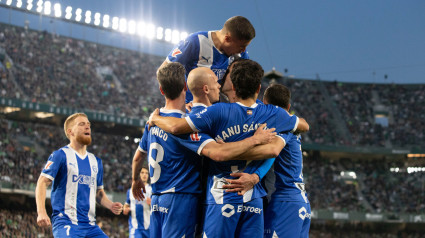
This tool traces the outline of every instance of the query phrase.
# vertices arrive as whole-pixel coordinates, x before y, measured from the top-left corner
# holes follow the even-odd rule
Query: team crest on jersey
[[[96,172],[97,174],[98,170],[97,166],[92,166],[92,169],[95,174]]]
[[[180,54],[181,54],[183,53],[179,50],[181,49],[175,48],[173,51],[171,56],[174,57],[175,57]]]
[[[252,110],[247,110],[247,114],[250,115],[252,115],[253,111],[252,113]]]
[[[197,132],[195,132],[191,134],[190,137],[192,141],[200,141],[201,137]]]
[[[44,169],[47,170],[51,167],[50,166],[55,162],[52,161],[48,161],[45,166]]]

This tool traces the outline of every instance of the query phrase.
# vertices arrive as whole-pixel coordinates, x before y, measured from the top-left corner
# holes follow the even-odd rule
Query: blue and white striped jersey
[[[276,159],[274,163],[275,181],[275,189],[276,189],[272,195],[272,199],[279,201],[293,201],[309,203],[305,189],[305,186],[303,182],[303,173],[302,175],[303,162],[301,144],[301,135],[295,135],[291,133],[278,134],[285,140],[286,144],[282,151]]]
[[[212,140],[210,137],[203,136],[197,133],[177,136],[180,140],[175,136],[162,130],[156,126],[149,129],[149,132],[146,124],[145,132],[139,145],[139,150],[148,154],[150,178],[152,189],[152,194],[177,193],[200,193],[200,159],[197,153],[192,151],[200,152],[204,146]],[[167,117],[176,117],[181,118],[186,114],[179,110],[168,110],[161,108],[160,115]],[[186,140],[192,141],[191,146],[197,148],[188,149],[181,144]]]
[[[129,217],[129,228],[131,234],[133,230],[138,229],[142,229],[146,230],[149,228],[150,222],[150,206],[147,204],[146,199],[151,197],[152,190],[150,185],[149,184],[145,184],[146,193],[144,193],[145,197],[145,199],[141,201],[136,200],[133,195],[130,188],[127,192],[126,205],[127,203],[130,207],[131,213]]]
[[[239,141],[253,135],[260,124],[267,123],[267,127],[274,128],[279,132],[293,131],[297,128],[298,118],[290,115],[283,109],[270,105],[260,105],[256,103],[249,108],[239,103],[217,103],[197,113],[190,114],[186,119],[193,130],[208,134],[216,140],[220,139],[226,142],[230,142]],[[263,161],[245,161],[237,160],[210,164],[210,172],[208,180],[207,193],[207,204],[241,203],[248,202],[253,199],[265,196],[266,194],[261,184],[256,184],[252,190],[246,193],[243,197],[233,193],[226,193],[221,187],[226,183],[224,179],[233,179],[229,174],[239,171],[252,174],[262,165]]]
[[[180,42],[175,47],[169,54],[166,59],[167,62],[178,62],[185,66],[186,72],[186,77],[192,69],[199,67],[205,67],[209,68],[217,75],[219,84],[226,71],[229,64],[233,61],[235,57],[248,59],[249,57],[246,51],[241,54],[234,55],[229,57],[215,47],[211,35],[212,31],[204,31],[200,32],[197,32],[190,35],[184,40]],[[186,103],[192,101],[193,97],[189,89],[186,94]]]
[[[101,160],[88,151],[86,155],[80,155],[68,145],[52,153],[41,174],[53,181],[52,187],[51,200],[53,212],[52,217],[52,221],[53,225],[62,221],[67,222],[71,221],[74,225],[95,225],[96,193],[98,189],[103,189],[103,166]]]

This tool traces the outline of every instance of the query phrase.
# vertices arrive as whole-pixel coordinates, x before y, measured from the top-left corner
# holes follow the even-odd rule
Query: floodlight
[[[65,13],[65,18],[69,20],[70,18],[71,20],[72,14],[72,7],[71,6],[67,6],[65,10],[66,14]]]
[[[75,13],[76,15],[75,19],[77,22],[81,21],[82,15],[81,17],[82,11],[82,9],[78,8],[77,8]]]
[[[12,4],[12,0],[7,0],[6,3],[6,5],[10,6]]]
[[[155,26],[153,24],[149,24],[147,28],[147,32],[146,37],[150,39],[153,39],[155,36]]]
[[[136,22],[132,20],[131,19],[128,23],[128,32],[131,34],[135,34],[136,30]]]
[[[59,3],[55,3],[54,6],[54,11],[55,17],[61,17],[62,13],[61,9],[61,5]]]
[[[50,15],[51,13],[51,3],[50,1],[46,1],[45,3],[44,1],[44,14],[46,15]]]
[[[36,11],[40,13],[42,12],[43,8],[43,0],[39,0],[37,3],[37,7]]]
[[[22,0],[17,0],[16,6],[17,8],[21,8],[22,6]]]
[[[97,27],[100,23],[100,13],[96,12],[94,16],[94,23]]]
[[[170,42],[172,38],[172,30],[168,28],[165,30],[165,39],[164,37],[165,41]]]
[[[180,34],[178,30],[173,30],[172,33],[172,43],[178,43],[180,40]]]
[[[138,22],[137,25],[137,32],[139,36],[144,36],[145,34],[146,28],[146,24],[143,22]]]
[[[105,14],[103,17],[103,26],[104,28],[108,28],[110,24],[109,22],[110,16]]]
[[[180,35],[180,40],[185,40],[187,38],[188,34],[187,32],[181,32]]]
[[[32,9],[33,5],[33,0],[27,0],[27,10],[30,11]]]
[[[112,29],[117,30],[119,27],[119,18],[117,17],[113,17],[112,20]]]
[[[87,10],[85,14],[85,23],[88,24],[91,22],[91,11],[89,10]]]
[[[162,27],[158,27],[156,33],[156,39],[161,40],[163,39],[164,35],[164,29]]]
[[[125,18],[121,18],[119,22],[119,31],[122,32],[126,32],[127,28],[127,20]]]

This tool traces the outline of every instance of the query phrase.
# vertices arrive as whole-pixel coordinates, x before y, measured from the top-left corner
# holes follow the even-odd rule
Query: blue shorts
[[[204,237],[212,238],[217,237],[223,238],[230,237],[228,238],[241,237],[262,237],[264,233],[263,204],[262,198],[258,198],[249,202],[241,204],[209,204],[205,205],[203,232]]]
[[[185,237],[187,238],[194,237],[197,220],[198,211],[198,196],[193,194],[178,194],[168,193],[170,194],[152,195],[150,226],[149,228],[150,232],[150,237],[161,238],[159,237],[170,238],[174,237],[178,238]]]
[[[130,238],[149,238],[149,229],[131,229],[129,235]]]
[[[271,202],[267,208],[265,215],[265,228],[264,237],[298,237],[305,238],[309,237],[309,231],[311,220],[311,209],[309,203],[301,202],[296,202],[276,201],[272,198]]]
[[[70,222],[71,223],[67,224],[62,222],[59,224],[57,224],[53,226],[53,235],[55,238],[70,237],[92,237],[101,238],[108,237],[100,228],[98,225],[75,225]]]

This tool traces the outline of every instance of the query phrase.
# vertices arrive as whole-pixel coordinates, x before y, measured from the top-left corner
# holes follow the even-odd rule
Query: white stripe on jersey
[[[131,216],[131,220],[132,228],[134,229],[138,229],[137,215],[136,212],[136,201],[133,195],[132,191],[130,191],[130,202]]]
[[[68,172],[66,187],[65,198],[65,203],[64,212],[69,218],[74,225],[78,225],[77,212],[77,203],[78,183],[73,183],[73,176],[68,176],[71,174],[79,174],[78,165],[75,152],[68,148],[62,148],[66,155],[67,170]]]
[[[97,183],[97,174],[99,171],[97,160],[95,156],[91,153],[88,153],[88,157],[91,171],[91,177],[95,182],[95,186],[90,186],[90,208],[88,213],[89,223],[91,225],[95,225],[95,220],[96,222],[95,215],[96,203]],[[98,168],[96,170],[96,172],[94,168]]]
[[[200,48],[199,50],[199,54],[197,66],[200,67],[204,67],[211,68],[213,61],[214,61],[213,56],[213,44],[211,36],[211,31],[209,31],[208,34],[208,38],[203,35],[199,34],[198,36]]]

